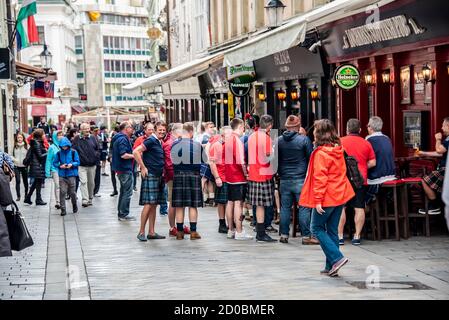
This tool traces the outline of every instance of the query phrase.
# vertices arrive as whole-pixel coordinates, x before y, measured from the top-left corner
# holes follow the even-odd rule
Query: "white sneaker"
[[[236,232],[235,235],[235,240],[252,240],[254,237],[248,234],[247,234],[245,230],[244,230],[240,233]]]
[[[234,239],[235,237],[235,231],[228,230],[227,237],[229,239]]]
[[[436,215],[441,214],[441,208],[437,208],[435,209],[429,209],[428,212],[429,215]],[[419,209],[418,213],[425,215],[426,213],[427,212],[423,209]]]

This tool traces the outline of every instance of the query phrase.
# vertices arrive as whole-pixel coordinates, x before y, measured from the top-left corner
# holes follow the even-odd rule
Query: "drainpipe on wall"
[[[167,59],[168,69],[172,68],[171,67],[171,49],[170,30],[170,1],[168,0],[166,0],[167,12]]]

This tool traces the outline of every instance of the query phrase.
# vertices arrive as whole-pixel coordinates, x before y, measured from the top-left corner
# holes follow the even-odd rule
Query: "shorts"
[[[229,185],[226,183],[224,181],[222,187],[218,187],[216,188],[214,202],[218,204],[227,204],[228,198],[228,189]]]
[[[245,201],[246,197],[247,189],[247,184],[245,183],[243,184],[228,184],[228,201]]]
[[[102,151],[100,155],[100,160],[102,161],[106,161],[108,154],[108,152],[106,151]]]
[[[443,183],[444,183],[445,167],[441,167],[436,170],[437,171],[433,171],[428,175],[423,177],[424,182],[433,190],[438,193],[442,193]]]
[[[148,174],[146,177],[142,178],[141,188],[139,201],[139,205],[143,206],[144,205],[149,205],[166,204],[165,191],[164,193],[165,185],[164,180],[162,176],[158,177]]]
[[[355,196],[350,200],[346,203],[345,207],[348,207],[356,209],[365,209],[365,201],[366,187],[364,186],[356,191],[355,192]]]
[[[248,188],[248,200],[247,202],[253,206],[261,206],[266,207],[273,206],[274,202],[274,196],[275,190],[274,183],[273,179],[263,182],[259,182],[249,181]]]
[[[203,196],[201,182],[201,177],[199,172],[183,171],[175,172],[174,177],[173,183],[172,200],[171,205],[176,208],[183,207],[189,207],[194,208],[203,207]]]

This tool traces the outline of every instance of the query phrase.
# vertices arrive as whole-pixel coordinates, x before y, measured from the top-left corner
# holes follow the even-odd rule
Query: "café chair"
[[[430,237],[430,217],[428,213],[429,202],[422,188],[422,178],[418,177],[410,177],[408,178],[403,178],[402,180],[405,186],[403,194],[404,211],[406,216],[406,221],[407,239],[410,235],[410,219],[417,219],[424,220],[423,228],[423,232],[426,237]],[[424,206],[426,214],[421,214],[418,212],[419,206],[413,205],[413,200],[412,196],[413,190],[420,190],[421,202]],[[410,211],[413,207],[417,209],[413,211]]]

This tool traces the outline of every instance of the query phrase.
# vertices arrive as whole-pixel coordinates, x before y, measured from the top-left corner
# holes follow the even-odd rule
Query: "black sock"
[[[184,227],[183,223],[176,223],[177,227],[177,231],[182,232],[184,231]]]
[[[197,226],[197,222],[190,222],[190,228],[191,232],[196,232]]]
[[[256,232],[258,237],[264,236],[265,232],[265,227],[264,223],[257,223],[256,226]]]
[[[219,219],[219,225],[222,226],[226,226],[226,224],[225,219]]]

